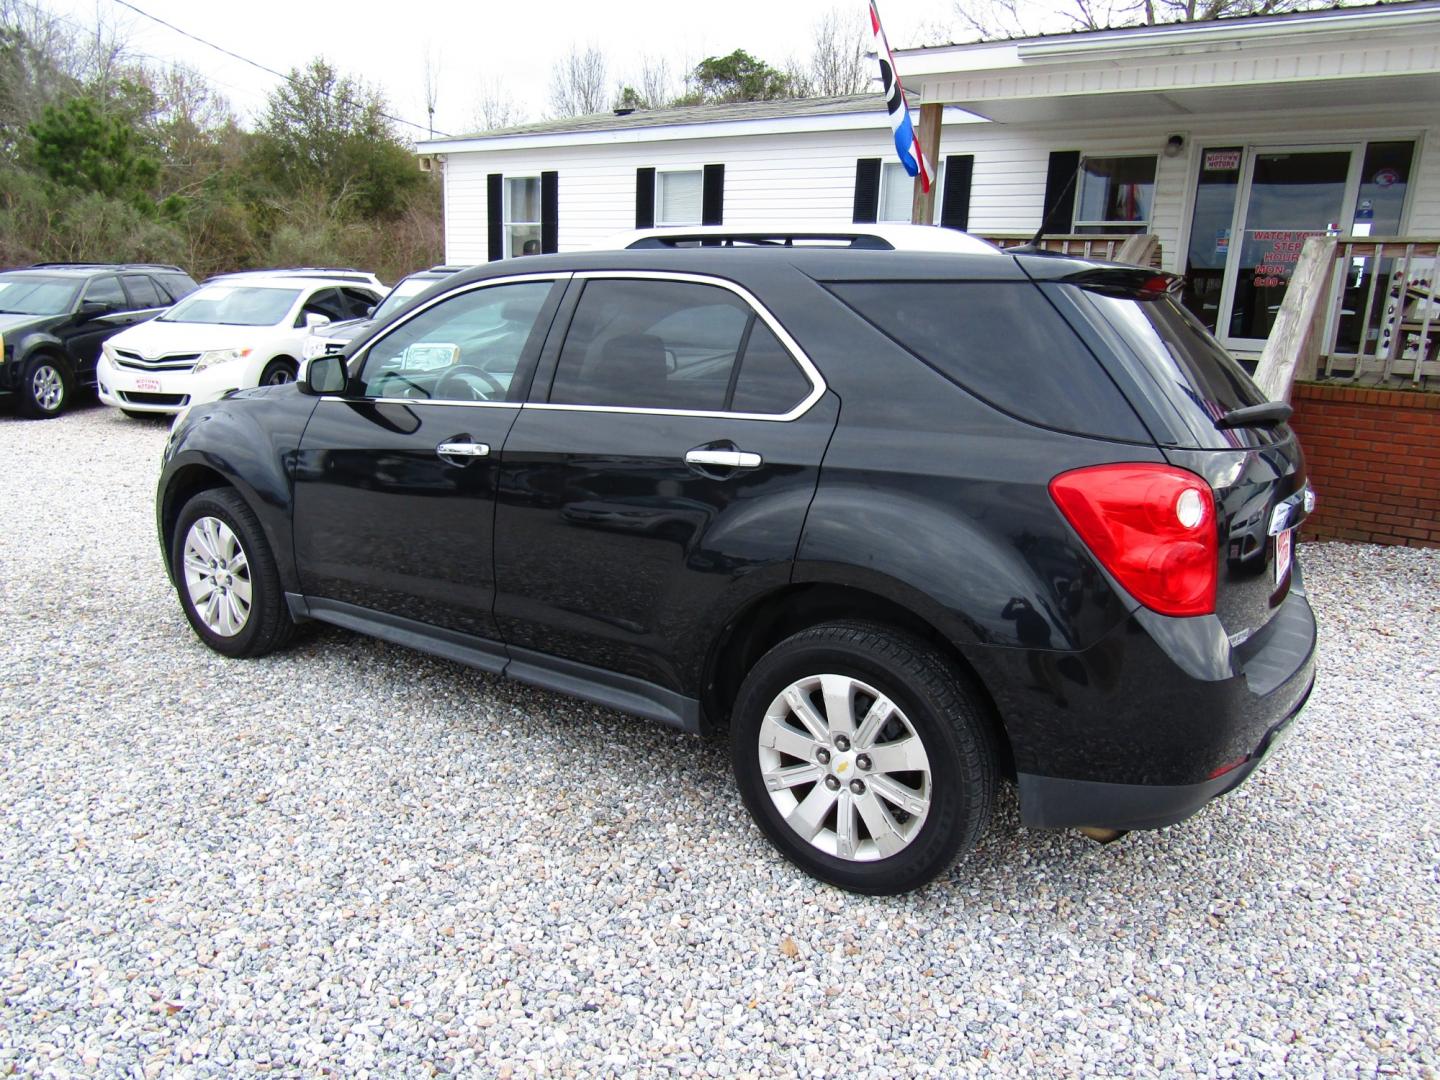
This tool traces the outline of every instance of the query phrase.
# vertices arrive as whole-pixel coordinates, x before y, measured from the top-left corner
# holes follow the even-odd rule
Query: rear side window
[[[1019,282],[868,282],[830,284],[829,290],[879,330],[941,374],[993,406],[1026,421],[1059,430],[1137,442],[1151,441],[1131,406],[1070,327],[1032,284]]]
[[[122,279],[126,290],[129,295],[132,306],[138,309],[148,309],[166,305],[170,302],[163,297],[155,284],[149,277],[142,275],[125,275]]]
[[[810,392],[810,383],[770,329],[744,301],[728,290],[710,285],[675,281],[617,280],[588,281],[577,307],[558,361],[549,401],[560,404],[713,412],[740,412],[776,415],[787,413]]]

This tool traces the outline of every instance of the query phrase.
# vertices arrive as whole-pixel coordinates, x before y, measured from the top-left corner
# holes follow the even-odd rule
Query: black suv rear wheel
[[[916,889],[944,872],[981,834],[991,813],[998,770],[985,711],[943,656],[918,639],[878,625],[838,621],[814,627],[786,639],[760,659],[742,685],[733,715],[732,760],[741,795],[760,828],[785,856],[812,876],[860,892],[885,895]]]

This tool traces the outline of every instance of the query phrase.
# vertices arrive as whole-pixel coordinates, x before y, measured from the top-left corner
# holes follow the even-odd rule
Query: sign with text
[[[1228,149],[1226,150],[1210,150],[1205,152],[1204,156],[1203,167],[1205,171],[1231,171],[1239,169],[1241,161],[1241,149]]]
[[[1256,264],[1253,269],[1253,285],[1261,288],[1286,286],[1300,255],[1306,238],[1325,234],[1323,230],[1250,230],[1249,247]]]

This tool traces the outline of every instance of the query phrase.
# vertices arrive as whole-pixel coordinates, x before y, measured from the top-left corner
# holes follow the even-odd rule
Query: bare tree
[[[430,138],[434,138],[434,118],[438,97],[438,87],[441,69],[440,60],[431,43],[427,42],[423,56],[423,90],[428,120],[428,133]]]
[[[1209,20],[1250,15],[1272,14],[1348,5],[1356,0],[955,0],[952,11],[960,34],[983,39],[996,39],[1037,36],[1049,33]]]
[[[643,109],[656,109],[670,106],[682,96],[683,89],[680,81],[672,74],[668,61],[662,57],[646,55],[641,58],[639,72],[633,80],[623,80],[617,84],[613,102],[614,108]]]
[[[471,126],[481,131],[493,131],[516,125],[524,120],[523,112],[499,79],[482,79],[478,85],[472,115]]]
[[[814,41],[806,87],[810,95],[835,96],[859,93],[866,89],[870,81],[871,67],[866,56],[870,35],[866,20],[857,14],[832,8],[813,25]]]
[[[606,64],[604,56],[597,47],[589,46],[582,51],[578,46],[572,46],[570,52],[552,69],[550,99],[551,112],[555,118],[564,118],[604,111],[607,107],[606,88]]]

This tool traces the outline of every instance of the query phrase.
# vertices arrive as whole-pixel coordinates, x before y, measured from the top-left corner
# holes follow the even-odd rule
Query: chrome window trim
[[[358,398],[347,398],[336,395],[321,395],[319,401],[346,402],[353,404],[389,404],[409,406],[445,406],[449,407],[521,409],[523,403],[467,401],[444,399],[422,399],[385,397],[381,398],[362,397]]]
[[[508,275],[476,281],[444,293],[407,314],[392,326],[388,327],[383,335],[368,343],[346,362],[346,379],[358,376],[357,368],[362,370],[372,348],[411,321],[433,307],[467,293],[504,284],[535,282],[568,282],[574,275],[569,271]],[[319,400],[384,403],[412,405],[420,404],[520,408],[521,402],[482,402],[429,398],[422,399],[400,398],[380,398],[364,396],[349,398],[334,395],[323,395]]]
[[[617,279],[667,280],[721,287],[738,296],[771,330],[811,384],[811,391],[786,413],[778,414],[595,405],[555,404],[547,402],[525,402],[521,408],[529,410],[586,412],[788,422],[799,419],[824,396],[827,386],[821,374],[804,351],[767,308],[744,287],[726,279],[709,275],[685,272],[635,270],[631,271],[580,271],[573,274],[575,280]]]

